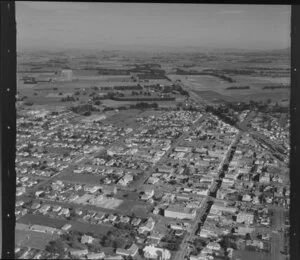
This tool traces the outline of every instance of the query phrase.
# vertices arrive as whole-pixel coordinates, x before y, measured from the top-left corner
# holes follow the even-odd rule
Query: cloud
[[[247,12],[244,10],[223,10],[216,13],[219,14],[239,14]]]

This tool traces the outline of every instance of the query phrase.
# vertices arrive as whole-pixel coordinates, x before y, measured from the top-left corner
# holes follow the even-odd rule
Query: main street
[[[206,212],[207,214],[209,210],[208,205],[209,199],[207,198],[203,199],[205,200],[201,207],[197,211],[196,219],[194,221],[192,226],[191,227],[190,232],[187,233],[183,239],[181,243],[180,248],[176,253],[174,260],[183,260],[186,255],[188,255],[189,248],[188,247],[188,242],[192,240],[195,235],[195,233],[198,228],[199,223],[201,222],[201,218],[203,217]]]
[[[205,198],[205,206],[201,207],[199,212],[197,212],[197,216],[192,226],[191,230],[184,238],[180,246],[180,250],[178,250],[174,258],[174,260],[183,260],[186,255],[187,257],[189,249],[187,241],[192,241],[195,235],[195,233],[200,223],[204,223],[206,219],[206,217],[205,216],[203,220],[200,219],[204,216],[205,211],[208,214],[210,210],[210,206],[208,204],[209,201],[212,201],[212,198],[215,198],[215,195],[219,187],[216,184],[214,192],[214,196]],[[232,152],[234,152],[233,148],[238,142],[241,136],[241,131],[239,131],[236,135],[231,144],[229,145],[228,150],[223,159],[221,162],[219,167],[220,171],[219,173],[222,174],[223,172],[223,167],[225,164],[229,164],[230,160],[230,156]]]

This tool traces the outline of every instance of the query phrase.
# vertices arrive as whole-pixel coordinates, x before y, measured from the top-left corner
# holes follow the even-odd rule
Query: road
[[[184,237],[180,246],[181,249],[177,251],[175,256],[174,259],[175,260],[183,260],[186,255],[187,255],[189,250],[187,241],[191,241],[194,236],[202,217],[205,213],[207,211],[209,199],[207,198],[206,197],[202,207],[197,211],[196,219],[195,219],[193,224],[191,227],[190,232],[187,233],[185,237]]]
[[[196,219],[193,224],[191,230],[191,232],[186,235],[183,240],[181,244],[181,249],[177,251],[176,256],[175,254],[174,260],[183,260],[185,256],[187,256],[189,252],[188,253],[189,250],[187,241],[191,241],[192,240],[194,236],[198,226],[201,222],[204,223],[206,219],[206,216],[202,222],[201,219],[205,212],[208,214],[210,210],[210,207],[208,206],[208,202],[214,200],[211,198],[215,198],[216,194],[217,191],[220,186],[221,185],[215,185],[215,189],[212,196],[210,197],[205,198],[205,206],[204,206],[200,208],[200,212],[197,212],[197,216]],[[241,136],[241,131],[239,131],[236,135],[231,144],[229,145],[228,150],[226,154],[221,162],[219,167],[220,169],[219,175],[220,173],[220,176],[223,172],[223,166],[228,163],[229,163],[230,156],[232,152],[234,152],[233,148],[238,142]]]
[[[273,215],[271,219],[271,231],[272,229],[271,236],[271,259],[274,260],[284,260],[285,256],[279,252],[284,250],[284,232],[280,231],[280,230],[285,224],[285,214],[286,210],[283,208],[278,207],[274,206],[270,206],[268,207],[273,213]]]

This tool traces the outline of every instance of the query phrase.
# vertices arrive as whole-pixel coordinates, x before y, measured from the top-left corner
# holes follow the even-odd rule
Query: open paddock
[[[106,119],[106,116],[102,113],[100,114],[96,113],[98,114],[94,114],[90,116],[84,117],[83,117],[81,121],[85,123],[90,123],[94,121],[101,121]]]
[[[136,118],[141,116],[142,112],[141,110],[133,109],[129,109],[131,110],[127,110],[116,112],[107,111],[105,114],[107,115],[107,118],[105,120],[106,123],[109,123],[114,125],[117,127],[127,127],[134,128],[139,127],[139,125],[136,121]],[[114,101],[117,102],[119,101]]]
[[[73,96],[73,93],[64,93],[60,95],[59,93],[50,93],[46,95],[46,97],[53,98],[64,98],[69,96]]]
[[[254,260],[252,259],[259,260],[271,260],[271,254],[269,253],[265,253],[257,252],[242,250],[234,250],[233,253],[233,255],[235,259],[248,260]],[[282,259],[284,259],[283,257]]]
[[[71,221],[54,218],[46,217],[48,216],[30,215],[24,215],[18,222],[26,224],[33,224],[44,225],[60,229],[62,227],[67,223],[72,225],[71,230],[74,230],[79,231],[85,233],[90,232],[101,235],[105,235],[108,231],[112,231],[116,229],[112,226],[95,224],[91,224],[78,221]],[[19,239],[21,242],[24,235],[21,234]],[[42,234],[44,233],[41,233],[36,232],[34,233]],[[50,236],[53,237],[53,235]]]
[[[59,238],[59,236],[54,234],[41,233],[41,232],[30,231],[16,230],[15,233],[15,244],[19,246],[32,248],[42,250],[46,249],[45,248],[49,243],[51,241],[55,240]]]
[[[103,177],[91,174],[69,173],[71,174],[69,174],[63,175],[60,179],[60,180],[72,183],[78,183],[85,184],[98,185],[100,181]]]
[[[236,100],[236,99],[232,97],[227,95],[223,95],[215,91],[194,91],[197,95],[204,99],[208,101],[214,102],[219,100],[229,102],[235,102]]]
[[[46,216],[36,215],[26,214],[17,221],[24,224],[34,224],[46,226],[59,229],[68,222],[67,220],[57,219],[51,218]]]
[[[145,218],[149,217],[149,210],[150,205],[145,203],[145,202],[140,201],[128,200],[124,200],[124,203],[117,209],[127,211],[127,214],[129,214],[133,213],[137,216]]]
[[[289,84],[289,78],[256,77],[246,76],[231,76],[237,82],[231,83],[227,82],[223,80],[213,76],[199,75],[169,75],[173,80],[180,79],[184,85],[188,86],[190,90],[194,90],[198,95],[205,99],[209,101],[224,100],[230,102],[239,102],[241,101],[246,102],[250,100],[265,100],[270,99],[274,101],[280,101],[284,99],[289,99],[290,89],[263,89],[263,87],[281,84]],[[251,88],[242,90],[226,89],[229,87],[238,87],[241,86],[248,86]]]

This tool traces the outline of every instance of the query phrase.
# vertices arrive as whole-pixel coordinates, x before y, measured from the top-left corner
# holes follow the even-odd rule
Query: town
[[[110,122],[106,116],[82,115],[67,108],[54,110],[25,108],[18,112],[17,180],[16,229],[18,240],[15,254],[20,258],[139,259],[189,259],[193,260],[212,259],[242,259],[239,255],[256,253],[271,257],[281,254],[287,254],[288,241],[287,236],[289,224],[287,220],[289,205],[289,183],[287,162],[276,158],[270,148],[255,139],[251,131],[261,131],[265,137],[279,142],[289,153],[288,126],[277,121],[278,113],[265,115],[257,110],[236,112],[241,123],[256,114],[250,126],[252,130],[247,131],[225,122],[213,112],[207,112],[204,107],[192,105],[194,101],[189,97],[185,102],[191,105],[168,109],[164,107],[132,109],[123,112],[116,109],[111,113],[119,118],[130,110],[134,113],[132,127]],[[86,121],[91,116],[92,120]]]
[[[16,107],[17,121],[16,151],[15,258],[20,259],[188,260],[287,260],[291,258],[290,249],[290,97],[291,91],[290,6],[193,4],[116,3],[18,2],[16,7],[17,41]]]

